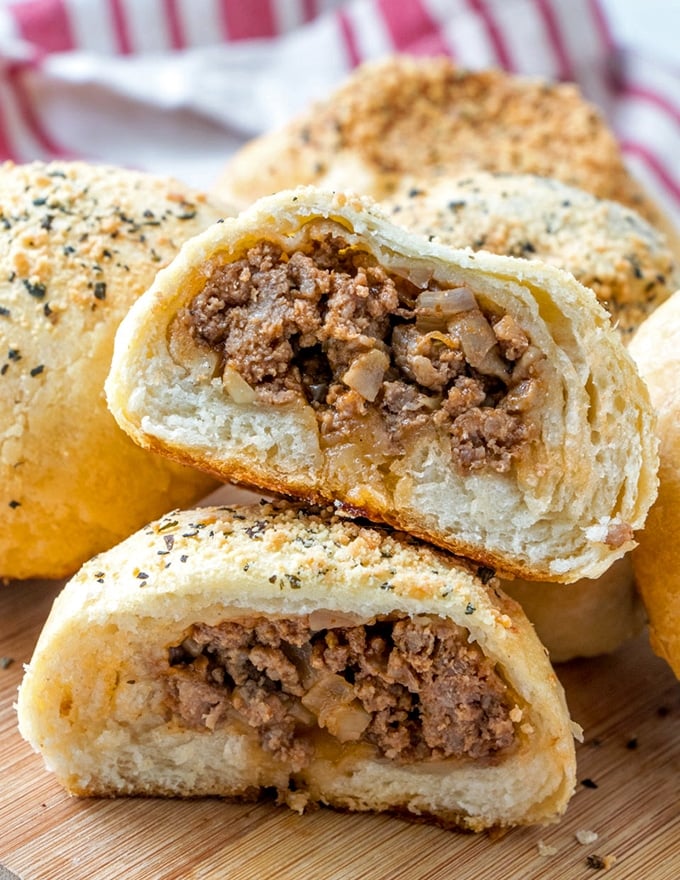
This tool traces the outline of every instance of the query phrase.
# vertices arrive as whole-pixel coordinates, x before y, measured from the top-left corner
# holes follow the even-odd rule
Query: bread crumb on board
[[[617,859],[615,855],[611,854],[605,856],[601,856],[596,854],[590,854],[586,860],[586,865],[590,868],[596,870],[608,870],[616,863]]]
[[[595,842],[598,838],[598,834],[595,832],[590,830],[580,829],[575,832],[575,836],[578,842],[583,845],[587,845]]]

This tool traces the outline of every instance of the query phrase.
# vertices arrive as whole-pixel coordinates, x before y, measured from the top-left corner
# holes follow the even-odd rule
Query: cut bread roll
[[[168,515],[86,564],[57,598],[20,688],[18,706],[20,730],[69,792],[80,795],[228,796],[250,798],[274,787],[281,801],[300,811],[315,802],[350,810],[393,811],[471,830],[555,821],[565,809],[575,784],[574,733],[562,690],[537,637],[519,607],[469,566],[403,535],[337,518],[329,511],[308,511],[293,505],[257,505],[242,508],[212,507]]]
[[[119,330],[107,390],[109,405],[120,426],[142,445],[204,469],[229,482],[314,501],[336,501],[345,511],[388,523],[503,572],[533,579],[568,581],[599,574],[634,545],[633,531],[641,527],[656,488],[656,451],[647,391],[595,296],[566,273],[540,263],[450,249],[393,226],[377,208],[360,199],[302,188],[266,199],[194,238],[131,310]]]
[[[0,579],[61,578],[73,573],[90,556],[113,545],[151,519],[174,507],[193,505],[216,484],[212,478],[140,449],[115,423],[107,408],[102,386],[108,373],[116,328],[134,300],[151,284],[157,271],[175,256],[182,242],[224,216],[223,206],[175,180],[125,169],[75,162],[35,162],[22,166],[6,163],[0,167],[0,548]]]
[[[472,172],[462,177],[407,181],[381,203],[393,222],[449,245],[540,260],[571,272],[583,285],[591,287],[612,317],[613,324],[626,344],[642,321],[680,286],[680,268],[663,235],[631,209],[611,200],[604,200],[552,179],[532,175]],[[503,584],[503,588],[521,604],[555,662],[612,652],[627,640],[641,632],[646,616],[635,587],[629,553],[597,579],[585,579],[568,586],[517,579]]]

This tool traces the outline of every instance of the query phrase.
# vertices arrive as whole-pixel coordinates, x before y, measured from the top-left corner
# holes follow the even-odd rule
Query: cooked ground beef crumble
[[[199,623],[192,626],[181,643],[169,649],[169,696],[173,713],[189,726],[214,729],[236,714],[257,732],[261,748],[300,771],[313,756],[314,739],[304,733],[323,726],[341,742],[359,741],[373,745],[379,755],[400,763],[455,758],[487,759],[511,747],[516,737],[510,714],[513,703],[498,672],[477,646],[468,642],[465,630],[427,616],[412,619],[396,616],[379,618],[369,624],[312,631],[308,618],[278,619],[257,618],[224,622],[214,627]]]
[[[453,459],[463,471],[489,467],[505,473],[534,434],[530,413],[539,392],[535,367],[540,354],[511,316],[485,313],[467,288],[423,291],[406,278],[386,272],[369,253],[348,246],[342,239],[328,235],[289,255],[276,244],[265,240],[251,247],[241,259],[214,269],[204,288],[180,315],[180,322],[199,341],[220,354],[220,369],[236,371],[264,403],[288,404],[303,397],[317,412],[322,443],[347,442],[360,422],[376,412],[380,418],[382,441],[398,454],[407,435],[430,421],[449,434]]]

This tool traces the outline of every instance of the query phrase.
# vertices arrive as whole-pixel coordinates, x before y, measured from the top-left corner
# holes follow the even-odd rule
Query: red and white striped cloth
[[[680,56],[676,66],[617,47],[600,0],[20,0],[0,1],[0,157],[24,162],[34,158],[66,157],[109,162],[172,174],[196,186],[210,185],[231,153],[250,137],[279,124],[313,100],[335,88],[358,63],[397,51],[419,54],[446,54],[471,69],[498,65],[513,72],[577,81],[586,95],[601,107],[617,134],[633,170],[680,228]]]

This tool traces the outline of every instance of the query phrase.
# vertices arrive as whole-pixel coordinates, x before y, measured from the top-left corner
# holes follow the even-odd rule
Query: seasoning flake
[[[40,282],[31,283],[28,279],[23,279],[23,283],[29,295],[37,299],[42,299],[46,293],[46,287],[44,283]]]

